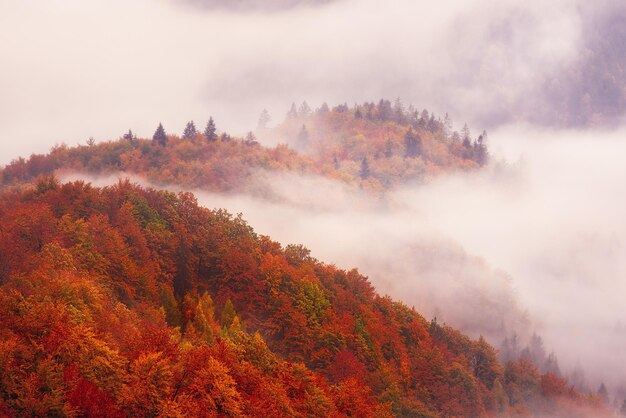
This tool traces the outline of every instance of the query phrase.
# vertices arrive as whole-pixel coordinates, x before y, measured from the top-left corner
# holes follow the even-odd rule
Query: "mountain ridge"
[[[299,245],[282,246],[267,237],[256,235],[241,217],[199,207],[191,194],[143,189],[126,181],[101,189],[82,182],[61,184],[49,177],[28,190],[0,194],[0,216],[5,226],[0,234],[2,318],[0,409],[10,414],[96,415],[103,408],[115,414],[179,416],[184,410],[210,415],[246,416],[271,411],[284,416],[489,416],[495,413],[537,413],[567,411],[571,416],[592,410],[598,416],[604,412],[599,395],[578,393],[564,379],[550,373],[540,374],[528,359],[499,364],[495,350],[481,338],[475,342],[447,326],[428,321],[409,307],[377,294],[366,278],[355,271],[341,270],[311,258],[307,249]]]

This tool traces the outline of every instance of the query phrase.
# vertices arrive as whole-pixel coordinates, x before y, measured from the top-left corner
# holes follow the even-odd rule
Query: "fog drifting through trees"
[[[233,212],[242,212],[259,234],[267,234],[284,243],[301,243],[311,249],[313,256],[344,268],[358,267],[379,290],[416,307],[421,312],[476,336],[483,334],[497,346],[506,335],[517,332],[524,346],[534,331],[543,336],[546,350],[555,352],[565,375],[578,367],[584,370],[592,390],[603,380],[614,392],[626,381],[626,375],[616,365],[626,361],[620,349],[626,342],[622,296],[626,290],[626,261],[619,255],[626,251],[626,223],[622,215],[626,209],[626,197],[617,192],[625,187],[626,169],[621,162],[626,146],[621,140],[625,132],[578,132],[509,126],[491,134],[492,164],[482,172],[444,175],[428,184],[414,184],[399,188],[381,200],[324,178],[257,173],[267,186],[270,198],[194,192],[206,207],[224,207]],[[116,182],[115,178],[92,178],[96,185]],[[81,173],[64,179],[85,178]]]
[[[273,179],[274,190],[287,200],[287,204],[272,204],[247,197],[199,196],[202,203],[245,213],[254,227],[284,242],[298,242],[309,246],[315,256],[347,267],[358,266],[379,289],[469,332],[499,339],[502,325],[519,333],[536,331],[544,337],[547,349],[556,351],[564,371],[579,366],[585,370],[594,388],[602,380],[615,387],[626,380],[620,365],[626,362],[622,348],[626,342],[626,319],[623,308],[623,296],[626,292],[626,222],[622,214],[626,211],[626,198],[623,194],[626,178],[624,133],[548,131],[516,127],[509,127],[490,135],[490,145],[496,161],[487,172],[444,177],[424,186],[409,186],[396,191],[383,206],[322,180],[309,179]],[[498,157],[507,159],[505,163],[497,162]]]

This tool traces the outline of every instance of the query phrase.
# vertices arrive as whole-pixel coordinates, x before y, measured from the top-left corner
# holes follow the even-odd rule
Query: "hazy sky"
[[[112,0],[105,2],[83,0],[33,1],[0,0],[0,164],[33,152],[45,152],[55,143],[82,144],[91,136],[97,140],[117,138],[130,128],[141,136],[151,136],[160,121],[168,132],[180,133],[189,118],[201,125],[213,114],[220,129],[241,133],[254,128],[261,109],[268,108],[275,122],[281,120],[292,101],[308,100],[312,106],[369,100],[400,97],[418,107],[449,113],[456,122],[478,120],[475,132],[489,127],[534,89],[545,73],[574,57],[581,29],[580,14],[576,1],[466,0],[423,1],[397,0],[382,7],[378,0],[238,2],[234,9],[206,7],[221,2],[208,0]],[[270,4],[270,10],[259,9],[259,4]]]

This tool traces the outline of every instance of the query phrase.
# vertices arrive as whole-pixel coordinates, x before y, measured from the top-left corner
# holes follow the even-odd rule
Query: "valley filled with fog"
[[[256,231],[283,243],[304,244],[317,259],[344,268],[357,268],[369,278],[379,292],[401,300],[426,316],[449,324],[474,337],[483,335],[495,346],[516,333],[525,345],[534,333],[542,337],[546,351],[556,353],[564,376],[582,369],[588,385],[595,390],[603,381],[613,394],[626,395],[626,312],[623,307],[626,290],[626,128],[622,125],[626,99],[624,43],[603,41],[622,38],[626,11],[620,3],[607,0],[590,5],[580,1],[448,1],[426,7],[420,2],[397,0],[395,7],[382,8],[375,0],[246,2],[117,0],[89,7],[76,0],[53,6],[42,0],[16,5],[0,0],[0,37],[11,40],[0,44],[4,66],[0,86],[0,165],[65,142],[70,145],[119,137],[130,128],[147,139],[160,121],[169,133],[179,132],[188,120],[217,119],[219,130],[239,134],[254,129],[261,109],[268,109],[274,126],[282,120],[290,103],[306,100],[313,107],[399,97],[406,103],[451,116],[458,131],[466,120],[477,132],[487,129],[490,163],[482,169],[446,173],[431,179],[423,179],[375,194],[324,177],[257,171],[260,190],[249,194],[209,193],[201,188],[193,191],[202,205],[241,214]],[[149,186],[146,180],[127,173],[105,178],[76,173],[64,175],[63,180],[88,179],[98,185],[110,184],[123,176]],[[47,37],[35,34],[33,28],[54,28]],[[268,137],[259,141],[269,147],[284,140]],[[595,65],[601,55],[605,67]]]
[[[272,189],[279,198],[272,201],[245,196],[229,196],[198,194],[200,202],[210,207],[225,207],[234,212],[242,212],[259,233],[268,234],[285,243],[301,243],[311,249],[314,256],[345,268],[357,266],[383,292],[474,335],[485,334],[498,346],[505,333],[516,332],[527,338],[534,331],[542,336],[547,349],[556,352],[564,372],[581,367],[596,386],[601,381],[614,386],[621,384],[626,377],[617,365],[626,361],[626,318],[623,308],[623,296],[626,291],[626,259],[622,256],[626,250],[626,196],[621,192],[626,186],[626,177],[624,132],[538,130],[525,127],[507,127],[490,134],[493,164],[483,172],[445,176],[430,183],[405,186],[381,199],[368,197],[323,179],[301,178],[269,178]]]
[[[209,208],[224,208],[233,213],[240,213],[259,234],[268,235],[286,245],[290,243],[305,244],[314,257],[342,268],[356,268],[368,277],[380,292],[401,300],[430,319],[434,317],[476,337],[483,335],[498,347],[505,338],[517,334],[524,346],[535,332],[543,338],[545,351],[555,353],[565,376],[582,370],[590,387],[603,383],[620,392],[626,376],[617,365],[625,361],[626,324],[622,296],[626,290],[626,260],[621,256],[626,250],[626,196],[619,192],[626,186],[626,168],[620,160],[626,151],[623,131],[582,131],[547,129],[510,125],[490,133],[491,164],[480,172],[447,174],[432,180],[403,186],[377,196],[326,178],[258,172],[261,194],[222,194],[193,190],[200,203]],[[87,179],[98,185],[112,184],[127,174],[117,176]],[[63,180],[84,179],[84,174],[66,175]],[[128,175],[135,182],[151,185],[139,177]],[[171,185],[170,190],[182,190],[179,186]]]

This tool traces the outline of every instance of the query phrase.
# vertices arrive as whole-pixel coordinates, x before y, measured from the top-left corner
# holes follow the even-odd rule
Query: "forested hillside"
[[[528,359],[499,364],[496,351],[486,341],[470,339],[446,325],[424,319],[417,311],[377,293],[357,270],[345,271],[313,259],[306,248],[298,245],[282,246],[268,237],[257,235],[241,217],[199,207],[191,194],[144,189],[126,182],[99,189],[82,182],[60,184],[50,176],[23,190],[5,191],[0,197],[0,411],[9,416],[374,416],[448,417],[457,416],[602,416],[606,413],[600,395],[578,393],[564,379],[550,373],[541,374]],[[174,138],[165,148],[184,142]]]
[[[192,120],[182,130],[182,136],[170,135],[160,123],[151,139],[139,139],[129,130],[121,139],[97,143],[91,139],[87,145],[72,147],[59,145],[46,155],[33,155],[28,159],[17,159],[0,171],[0,180],[4,186],[31,182],[38,176],[61,171],[97,175],[124,173],[139,175],[156,184],[172,184],[214,191],[242,191],[258,193],[264,172],[288,172],[319,175],[377,192],[410,181],[421,181],[447,171],[473,169],[486,163],[488,158],[484,133],[474,138],[466,125],[460,133],[451,131],[451,122],[448,117],[440,118],[425,110],[419,112],[410,107],[406,109],[398,99],[393,105],[385,99],[376,104],[366,103],[349,107],[344,104],[330,109],[325,104],[313,112],[305,102],[298,108],[293,105],[285,121],[274,128],[267,128],[269,115],[262,115],[257,133],[250,132],[242,138],[232,137],[226,133],[219,133],[212,117],[202,130]],[[256,136],[280,145],[269,147],[260,145]]]

